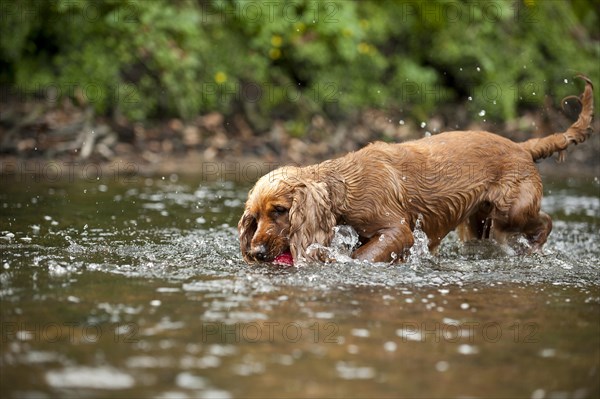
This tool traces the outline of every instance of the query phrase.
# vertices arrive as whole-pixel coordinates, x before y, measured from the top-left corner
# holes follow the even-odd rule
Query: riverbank
[[[41,104],[29,103],[6,107],[0,121],[0,173],[5,181],[12,176],[21,182],[30,179],[91,179],[145,176],[198,175],[207,180],[231,180],[252,182],[270,170],[285,164],[307,165],[342,155],[361,148],[372,141],[402,142],[449,130],[489,130],[518,142],[564,130],[572,123],[564,114],[550,107],[540,111],[525,113],[514,121],[502,124],[488,121],[484,119],[473,121],[460,106],[443,110],[426,121],[415,121],[395,112],[382,110],[366,110],[345,121],[333,121],[315,114],[307,122],[274,120],[267,131],[258,131],[241,113],[229,117],[214,112],[188,121],[173,119],[143,123],[131,123],[121,117],[104,118],[95,116],[91,110],[76,107],[66,100],[59,106],[51,107]],[[568,149],[566,162],[559,164],[552,158],[539,163],[541,174],[559,177],[600,177],[600,163],[597,156],[600,151],[600,133],[594,133],[584,144]],[[600,132],[600,123],[596,118],[593,131]]]

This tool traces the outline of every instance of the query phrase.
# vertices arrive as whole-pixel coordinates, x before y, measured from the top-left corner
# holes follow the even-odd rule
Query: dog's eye
[[[282,206],[276,206],[272,209],[274,209],[274,213],[279,214],[283,214],[287,212],[288,210],[288,209]]]

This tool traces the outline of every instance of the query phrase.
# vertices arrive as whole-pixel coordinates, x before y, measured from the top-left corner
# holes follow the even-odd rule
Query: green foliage
[[[307,120],[315,112],[342,118],[368,106],[408,112],[421,119],[445,103],[466,102],[475,116],[485,109],[487,118],[513,119],[520,107],[540,107],[546,94],[559,97],[573,93],[572,76],[581,71],[600,83],[598,64],[600,57],[598,16],[591,1],[498,0],[490,2],[452,1],[323,1],[181,0],[122,0],[3,1],[2,6],[0,49],[1,82],[31,94],[52,87],[60,94],[93,105],[100,114],[119,112],[133,120],[175,116],[186,118],[212,111],[228,113],[243,109],[256,127],[265,128],[272,117]]]

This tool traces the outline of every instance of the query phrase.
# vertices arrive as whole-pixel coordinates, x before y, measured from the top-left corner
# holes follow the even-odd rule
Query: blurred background
[[[256,159],[305,164],[356,149],[375,139],[396,142],[454,129],[485,128],[519,141],[565,129],[577,114],[577,104],[568,104],[567,113],[560,112],[562,97],[581,94],[582,84],[573,77],[582,72],[600,86],[600,25],[597,0],[547,1],[532,0],[458,1],[261,1],[209,0],[141,1],[32,0],[28,1],[1,1],[0,78],[1,89],[0,156],[6,159],[74,159],[101,162],[129,159],[140,165],[168,165],[178,171],[197,167],[197,162],[181,162],[182,158],[203,161]],[[572,155],[572,166],[598,168],[593,162],[599,146],[597,138]]]
[[[438,255],[428,254],[426,234],[416,231],[415,253],[405,265],[340,262],[291,267],[246,266],[240,255],[237,225],[250,187],[263,174],[286,162],[304,165],[350,152],[372,141],[402,142],[453,129],[487,129],[517,141],[565,130],[580,112],[576,100],[560,101],[583,91],[582,72],[596,84],[595,102],[600,105],[600,21],[598,0],[387,1],[285,0],[246,1],[170,0],[0,0],[0,381],[0,398],[324,398],[430,398],[600,398],[600,245],[600,117],[588,142],[569,148],[566,163],[540,162],[544,185],[542,208],[552,216],[554,228],[543,253],[527,256],[491,242],[461,244],[453,232],[445,239]],[[333,242],[349,242],[340,234]]]

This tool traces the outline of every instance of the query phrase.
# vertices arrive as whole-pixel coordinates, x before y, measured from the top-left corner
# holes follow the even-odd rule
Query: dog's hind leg
[[[536,217],[529,220],[527,224],[523,227],[522,232],[527,239],[530,245],[529,253],[540,252],[542,247],[546,241],[552,229],[552,221],[550,216],[544,212],[540,211]]]
[[[542,191],[541,180],[537,174],[534,178],[521,181],[509,194],[502,199],[501,203],[497,204],[492,214],[493,219],[490,237],[501,243],[505,243],[507,237],[516,234],[523,234],[528,241],[529,247],[527,252],[531,253],[540,251],[547,239],[552,229],[552,222],[550,216],[540,210]]]
[[[490,214],[492,210],[492,205],[488,202],[484,202],[462,223],[456,229],[460,240],[463,242],[467,242],[472,240],[485,239],[489,238],[492,220]]]

